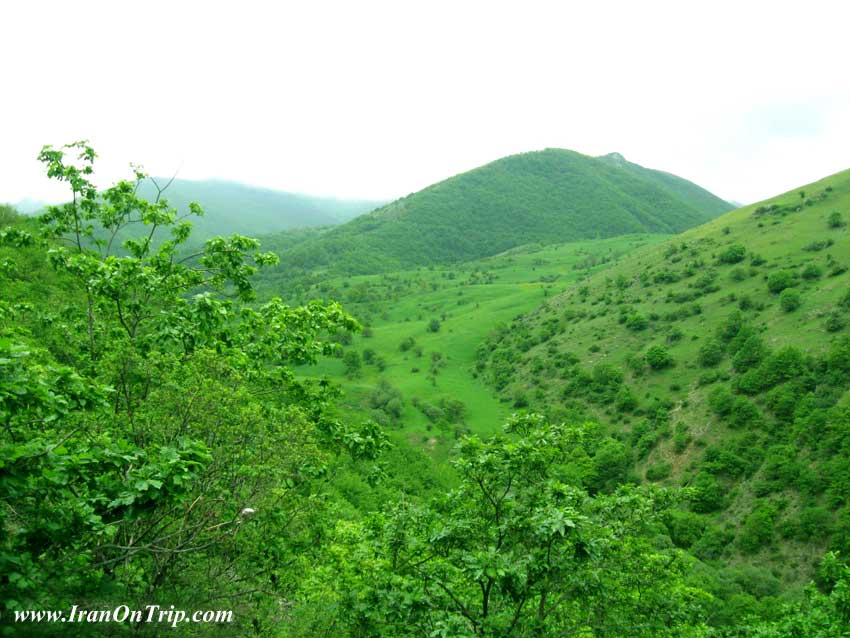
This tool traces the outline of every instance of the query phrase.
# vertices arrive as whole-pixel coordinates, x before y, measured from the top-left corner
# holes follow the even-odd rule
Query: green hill
[[[587,484],[599,488],[608,480],[634,480],[685,485],[694,489],[688,505],[670,524],[671,539],[704,560],[769,567],[771,579],[798,583],[809,577],[815,560],[828,548],[850,552],[850,299],[850,170],[774,198],[736,210],[669,240],[636,251],[502,328],[479,348],[477,371],[517,407],[529,406],[559,418],[586,418],[601,422],[610,438],[597,451],[601,459],[585,459]]]
[[[326,269],[336,273],[374,273],[425,265],[461,262],[497,254],[514,247],[537,242],[553,243],[640,233],[678,233],[732,209],[729,204],[686,180],[626,162],[617,154],[596,158],[558,148],[507,157],[451,178],[393,202],[282,254],[283,268]]]

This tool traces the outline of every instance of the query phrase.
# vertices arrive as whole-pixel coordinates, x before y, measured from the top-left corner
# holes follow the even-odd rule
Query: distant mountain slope
[[[202,218],[192,219],[193,225],[192,241],[199,241],[213,236],[237,233],[253,236],[278,232],[290,229],[340,224],[383,204],[377,201],[344,200],[296,194],[220,180],[193,180],[175,179],[162,195],[181,212],[188,210],[188,203],[194,201],[201,204],[205,214]],[[150,200],[156,196],[156,189],[151,182],[145,181],[140,189],[141,194]],[[168,178],[155,178],[161,187],[168,183]]]
[[[758,564],[789,583],[810,578],[812,564],[827,548],[850,551],[850,170],[765,201],[733,211],[665,242],[633,252],[603,272],[590,277],[525,316],[506,325],[480,347],[477,370],[507,401],[551,413],[552,418],[598,419],[617,442],[620,478],[687,485],[695,489],[688,510],[670,522],[671,539],[703,559]]]
[[[674,233],[693,227],[731,209],[729,204],[686,180],[627,162],[617,155],[594,158],[558,148],[507,157],[441,182],[396,201],[300,245],[282,255],[284,268],[327,269],[337,272],[359,273],[378,272],[414,266],[465,261],[491,255],[532,242],[559,242],[636,233]]]

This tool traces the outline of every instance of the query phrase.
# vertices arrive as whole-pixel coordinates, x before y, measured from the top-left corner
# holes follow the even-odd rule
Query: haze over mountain
[[[559,148],[508,156],[468,172],[450,178],[395,201],[283,253],[284,268],[327,269],[336,272],[361,273],[380,272],[398,268],[465,261],[499,253],[516,246],[538,242],[549,243],[616,236],[634,233],[677,233],[711,219],[733,208],[730,204],[685,179],[628,162],[618,153],[595,158]]]
[[[380,201],[360,200],[345,200],[292,193],[251,186],[235,182],[220,180],[194,180],[174,179],[163,195],[181,212],[187,211],[189,202],[195,201],[201,204],[205,214],[200,218],[193,218],[193,240],[205,239],[213,236],[237,233],[252,236],[277,232],[291,229],[331,225],[345,222],[382,204]],[[156,197],[156,189],[151,181],[145,181],[139,191],[149,199]],[[161,187],[168,183],[168,178],[155,178]]]
[[[225,180],[198,180],[176,179],[158,177],[142,182],[139,189],[140,194],[151,201],[157,197],[157,188],[153,181],[161,188],[167,187],[162,195],[181,214],[187,212],[190,201],[200,203],[204,211],[204,217],[191,217],[193,226],[192,241],[197,242],[219,235],[240,234],[254,236],[296,229],[335,225],[348,221],[385,203],[374,200],[350,200],[315,196],[268,189]],[[36,214],[50,203],[27,198],[13,206],[23,214]]]

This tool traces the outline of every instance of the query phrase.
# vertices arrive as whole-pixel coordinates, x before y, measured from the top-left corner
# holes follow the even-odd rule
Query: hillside
[[[558,148],[507,157],[451,178],[393,202],[282,254],[283,268],[326,269],[338,274],[383,272],[418,266],[462,262],[497,254],[514,247],[537,242],[554,243],[641,233],[676,233],[700,224],[732,208],[729,204],[684,179],[626,162],[617,155],[594,158]]]
[[[299,303],[315,298],[336,299],[365,327],[363,333],[339,339],[344,346],[339,357],[302,370],[311,376],[328,375],[345,391],[340,403],[348,419],[373,418],[391,431],[396,431],[418,447],[422,445],[436,457],[445,458],[460,433],[490,434],[496,432],[513,409],[474,373],[476,346],[499,325],[533,309],[589,273],[608,268],[633,250],[665,240],[667,235],[643,235],[543,246],[529,245],[492,257],[457,265],[370,275],[326,279],[303,290],[291,301]],[[267,296],[274,288],[274,279],[260,281],[259,292]],[[392,409],[379,399],[381,395],[396,398]],[[451,415],[438,406],[454,405]]]
[[[814,561],[828,548],[850,552],[850,394],[850,272],[850,170],[765,201],[739,209],[664,242],[638,250],[507,325],[479,347],[477,371],[517,407],[531,406],[556,418],[587,418],[602,422],[609,436],[605,462],[586,458],[588,485],[600,485],[609,478],[685,485],[694,489],[688,505],[670,524],[672,541],[706,561],[760,565],[770,569],[771,590],[809,578]]]

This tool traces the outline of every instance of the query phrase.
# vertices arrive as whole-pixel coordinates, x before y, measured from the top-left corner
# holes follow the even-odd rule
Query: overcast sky
[[[42,145],[88,138],[98,150],[103,183],[125,176],[129,161],[143,164],[149,173],[194,178],[217,177],[291,191],[357,198],[394,198],[505,155],[548,147],[568,148],[592,155],[618,151],[632,161],[687,177],[724,198],[750,203],[850,167],[850,11],[846,2],[561,2],[402,2],[183,2],[41,2],[30,0],[1,5],[0,202],[24,198],[57,199],[34,159]]]

